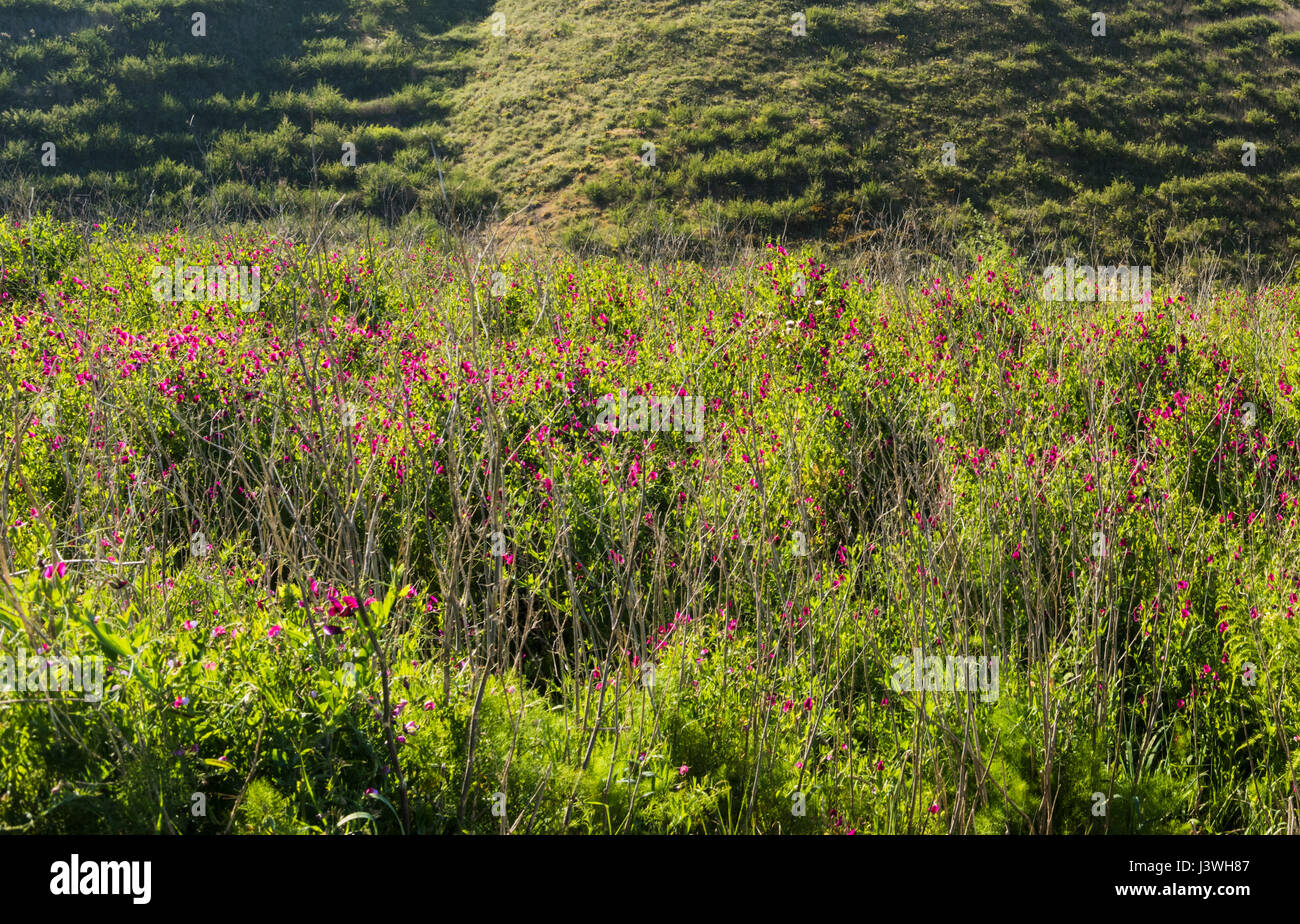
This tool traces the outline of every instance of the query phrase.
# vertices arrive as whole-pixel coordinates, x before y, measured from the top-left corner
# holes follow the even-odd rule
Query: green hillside
[[[890,2],[809,6],[764,0],[616,0],[467,2],[380,0],[156,2],[0,1],[0,170],[9,207],[37,195],[67,211],[253,218],[298,208],[313,194],[390,218],[443,203],[436,151],[451,195],[463,216],[513,215],[512,223],[581,243],[615,247],[670,228],[706,240],[725,230],[855,243],[886,219],[913,212],[931,227],[966,232],[983,218],[1012,241],[1062,240],[1111,259],[1167,260],[1185,247],[1220,252],[1231,262],[1250,250],[1284,265],[1299,244],[1300,8],[1280,0],[1142,1],[1109,10],[1101,36],[1091,6],[1065,2]],[[341,163],[344,141],[357,146],[356,168]],[[43,143],[55,143],[55,165],[41,165]],[[646,143],[654,144],[654,166],[641,163]],[[204,35],[195,35],[194,11],[204,12]],[[1254,166],[1242,165],[1246,143],[1254,144]],[[807,35],[796,35],[795,12],[803,12]]]

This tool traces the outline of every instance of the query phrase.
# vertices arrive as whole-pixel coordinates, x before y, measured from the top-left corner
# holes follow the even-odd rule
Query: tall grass
[[[407,226],[395,234],[337,221],[326,201],[305,222],[161,234],[108,225],[84,233],[37,216],[4,223],[4,475],[0,482],[0,649],[104,655],[113,669],[100,703],[58,693],[8,694],[0,713],[0,824],[39,831],[744,832],[1294,832],[1296,828],[1296,527],[1295,290],[1282,279],[1245,292],[1161,266],[1152,305],[1044,302],[1041,281],[1049,249],[1018,255],[991,238],[936,240],[911,223],[876,232],[871,247],[836,265],[775,245],[731,252],[713,266],[674,259],[671,237],[646,261],[528,251],[484,228]],[[259,305],[154,300],[150,272],[177,259],[188,265],[257,264],[267,287]],[[601,400],[621,392],[706,399],[703,434],[599,430]],[[890,685],[917,648],[927,657],[998,659],[996,696]]]

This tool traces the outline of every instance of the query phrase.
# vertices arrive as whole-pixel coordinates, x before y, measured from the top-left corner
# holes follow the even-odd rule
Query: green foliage
[[[1093,36],[1090,10],[1055,0],[984,7],[853,2],[807,8],[807,35],[793,36],[787,12],[741,0],[719,0],[705,9],[617,0],[585,5],[519,0],[507,4],[354,0],[328,11],[313,3],[233,0],[210,12],[207,36],[193,36],[187,9],[110,0],[84,8],[52,0],[5,2],[0,75],[0,198],[16,209],[37,195],[43,208],[130,213],[159,228],[202,216],[235,221],[311,211],[315,197],[397,223],[406,214],[449,218],[442,187],[448,183],[453,214],[468,224],[524,207],[549,233],[589,250],[642,250],[665,234],[685,237],[698,252],[725,233],[750,244],[767,236],[823,238],[850,251],[873,228],[912,210],[923,223],[969,234],[977,213],[1020,245],[1051,235],[1074,247],[1104,247],[1109,259],[1168,260],[1201,246],[1235,267],[1262,257],[1280,268],[1298,245],[1288,156],[1300,141],[1293,87],[1300,83],[1300,42],[1278,0],[1204,0],[1187,11],[1149,0],[1109,13],[1107,36]],[[1259,163],[1242,167],[1238,137],[1259,144]],[[656,144],[660,162],[646,169],[639,159],[644,142]],[[57,167],[40,166],[41,145],[58,144]],[[341,162],[345,141],[358,146],[357,167]],[[505,36],[492,34],[492,13],[506,16]],[[956,165],[941,162],[944,143],[955,144]]]
[[[109,222],[82,233],[47,216],[4,222],[0,388],[6,464],[0,476],[0,655],[103,660],[99,691],[40,688],[0,692],[0,827],[47,833],[664,833],[1092,833],[1279,832],[1300,765],[1295,756],[1300,440],[1295,288],[1181,292],[1176,273],[1157,266],[1150,301],[1085,302],[1044,299],[1044,253],[1023,254],[972,216],[973,232],[920,276],[861,266],[773,243],[725,268],[565,255],[466,257],[462,244],[408,223],[406,244],[355,225],[341,241],[243,226],[219,235],[149,235]],[[259,267],[263,300],[155,298],[152,269],[177,262]],[[601,407],[619,394],[701,399],[702,431],[601,428]],[[998,660],[995,687],[908,689],[914,656]],[[1116,183],[1097,198],[1110,207],[1140,188]]]

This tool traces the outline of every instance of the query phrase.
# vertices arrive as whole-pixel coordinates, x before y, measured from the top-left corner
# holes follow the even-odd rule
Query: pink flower
[[[685,776],[689,772],[690,768],[688,765],[683,764],[679,769],[679,775]]]
[[[275,639],[283,631],[281,626],[277,625],[272,625],[267,631],[268,639]]]
[[[191,630],[195,627],[196,623],[194,620],[186,620],[182,625],[182,629],[187,631]]]
[[[219,637],[225,635],[227,631],[224,626],[218,626],[214,628],[212,633],[213,637]]]
[[[188,697],[180,697],[178,696],[172,704],[174,708],[180,708],[189,704],[190,701]]]

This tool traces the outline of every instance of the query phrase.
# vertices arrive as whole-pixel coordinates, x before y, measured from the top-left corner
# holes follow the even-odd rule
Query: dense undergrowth
[[[109,672],[99,702],[70,693],[0,694],[0,825],[37,832],[1253,832],[1295,831],[1300,767],[1297,498],[1300,298],[1294,285],[1192,297],[1159,276],[1150,303],[1044,302],[1040,263],[990,243],[953,257],[958,270],[899,284],[774,245],[728,269],[519,255],[475,263],[453,247],[358,238],[337,246],[271,228],[145,237],[119,226],[86,232],[42,218],[0,230],[0,403],[3,425],[0,651],[104,656]],[[261,302],[154,299],[151,272],[181,264],[259,266]],[[702,439],[680,432],[612,432],[597,426],[604,396],[702,398]],[[911,653],[998,659],[995,693],[894,690],[889,681]]]

